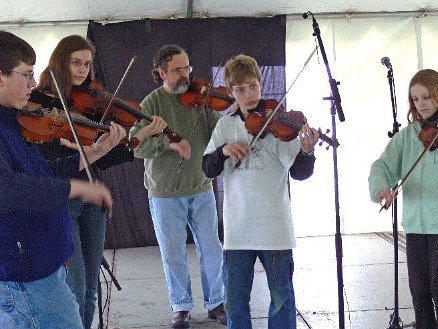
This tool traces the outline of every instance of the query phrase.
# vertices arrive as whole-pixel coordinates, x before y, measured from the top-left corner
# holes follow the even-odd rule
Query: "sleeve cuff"
[[[313,150],[310,152],[305,152],[302,148],[300,151],[304,156],[308,156],[309,157],[314,156],[314,150]]]

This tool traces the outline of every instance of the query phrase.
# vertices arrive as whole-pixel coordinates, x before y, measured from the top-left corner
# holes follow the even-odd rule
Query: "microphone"
[[[319,36],[320,32],[319,27],[317,22],[312,12],[308,11],[301,16],[305,19],[307,19],[310,15],[312,18],[312,23],[314,30],[314,36],[318,34]]]
[[[392,64],[390,63],[390,59],[387,57],[383,57],[381,60],[381,64],[387,67],[387,69],[391,70],[392,68]]]

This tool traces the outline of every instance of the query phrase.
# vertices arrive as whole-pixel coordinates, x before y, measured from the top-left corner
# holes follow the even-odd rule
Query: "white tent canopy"
[[[391,212],[378,214],[379,206],[370,202],[367,179],[371,163],[377,158],[389,140],[387,134],[392,126],[391,106],[385,68],[380,62],[382,57],[388,56],[394,68],[399,113],[397,121],[406,126],[407,86],[412,75],[420,68],[432,68],[438,71],[438,14],[438,0],[371,0],[367,1],[351,0],[324,1],[258,0],[245,1],[227,0],[147,0],[110,1],[81,0],[65,2],[60,1],[0,0],[0,29],[6,29],[25,39],[35,48],[38,56],[35,71],[37,77],[46,65],[50,54],[60,39],[71,34],[86,35],[88,21],[113,22],[145,18],[198,17],[288,15],[286,27],[286,69],[287,87],[291,83],[315,45],[311,21],[302,19],[303,12],[311,11],[318,20],[333,76],[340,84],[340,92],[346,121],[338,124],[337,136],[341,144],[338,150],[339,159],[340,211],[343,233],[350,233],[391,230]],[[316,152],[317,160],[314,174],[308,181],[292,183],[292,208],[297,236],[329,234],[333,233],[335,221],[332,152],[319,148]],[[325,68],[321,56],[316,54],[288,96],[288,109],[302,110],[313,127],[331,128],[329,104],[321,98],[330,95]]]
[[[402,14],[408,12],[418,12],[419,15],[438,13],[438,0],[370,0],[366,1],[354,0],[319,1],[275,0],[270,1],[262,0],[241,1],[229,0],[130,0],[126,1],[114,0],[82,0],[68,1],[62,0],[58,1],[44,0],[0,0],[0,25],[57,22],[76,22],[92,20],[106,22],[150,18],[217,17],[240,16],[269,16],[283,14],[300,16],[305,12],[310,11],[315,14],[332,14],[353,15],[376,13],[395,13]]]

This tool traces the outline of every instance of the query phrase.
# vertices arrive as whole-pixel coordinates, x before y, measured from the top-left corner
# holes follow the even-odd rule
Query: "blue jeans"
[[[45,278],[36,281],[24,282],[0,281],[0,328],[9,329],[62,329],[66,328],[73,329],[82,329],[83,327],[75,297],[71,292],[65,281],[66,275],[66,269],[62,265],[56,272]]]
[[[74,252],[69,261],[68,266],[67,283],[74,294],[79,305],[79,310],[85,329],[91,328],[96,306],[98,278],[103,255],[106,224],[105,215],[102,211],[102,208],[93,204],[88,204],[84,203],[79,199],[74,199],[69,201],[69,208],[73,219],[72,226],[72,237],[74,245]]]
[[[228,318],[228,329],[251,329],[250,298],[253,282],[255,261],[258,256],[265,269],[271,298],[268,317],[268,329],[296,329],[296,314],[295,299],[292,279],[294,267],[292,250],[224,250],[224,255],[223,272],[225,287],[225,308]]]
[[[186,244],[187,236],[187,224],[192,231],[199,263],[204,300],[204,306],[210,310],[223,303],[224,297],[222,274],[222,249],[218,235],[218,222],[215,198],[212,190],[194,195],[171,198],[160,198],[150,197],[149,201],[155,232],[159,245],[172,308],[173,312],[182,311],[190,311],[193,307],[191,284],[187,256]]]

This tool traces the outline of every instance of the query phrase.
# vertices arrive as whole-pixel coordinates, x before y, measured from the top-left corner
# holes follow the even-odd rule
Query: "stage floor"
[[[388,328],[394,307],[394,251],[392,233],[371,233],[355,235],[343,235],[342,273],[344,288],[343,296],[345,328],[364,329]],[[113,268],[113,272],[122,289],[120,291],[111,283],[108,290],[106,285],[103,281],[104,324],[103,328],[119,329],[170,328],[172,315],[158,247],[144,247],[131,249],[105,250],[105,258]],[[299,329],[309,328],[322,329],[340,328],[337,267],[334,236],[298,238],[294,254],[295,271],[294,280]],[[188,245],[193,294],[196,305],[192,311],[191,329],[226,328],[207,317],[207,311],[203,307],[202,292],[194,245]],[[257,263],[251,300],[253,329],[267,329],[267,312],[270,299],[264,271],[260,263]],[[405,248],[403,235],[399,233],[399,261],[398,266],[399,276],[399,315],[402,322],[407,325],[415,320],[408,285]],[[98,317],[96,313],[94,328],[98,328]],[[104,269],[105,276],[109,279],[108,272]]]

